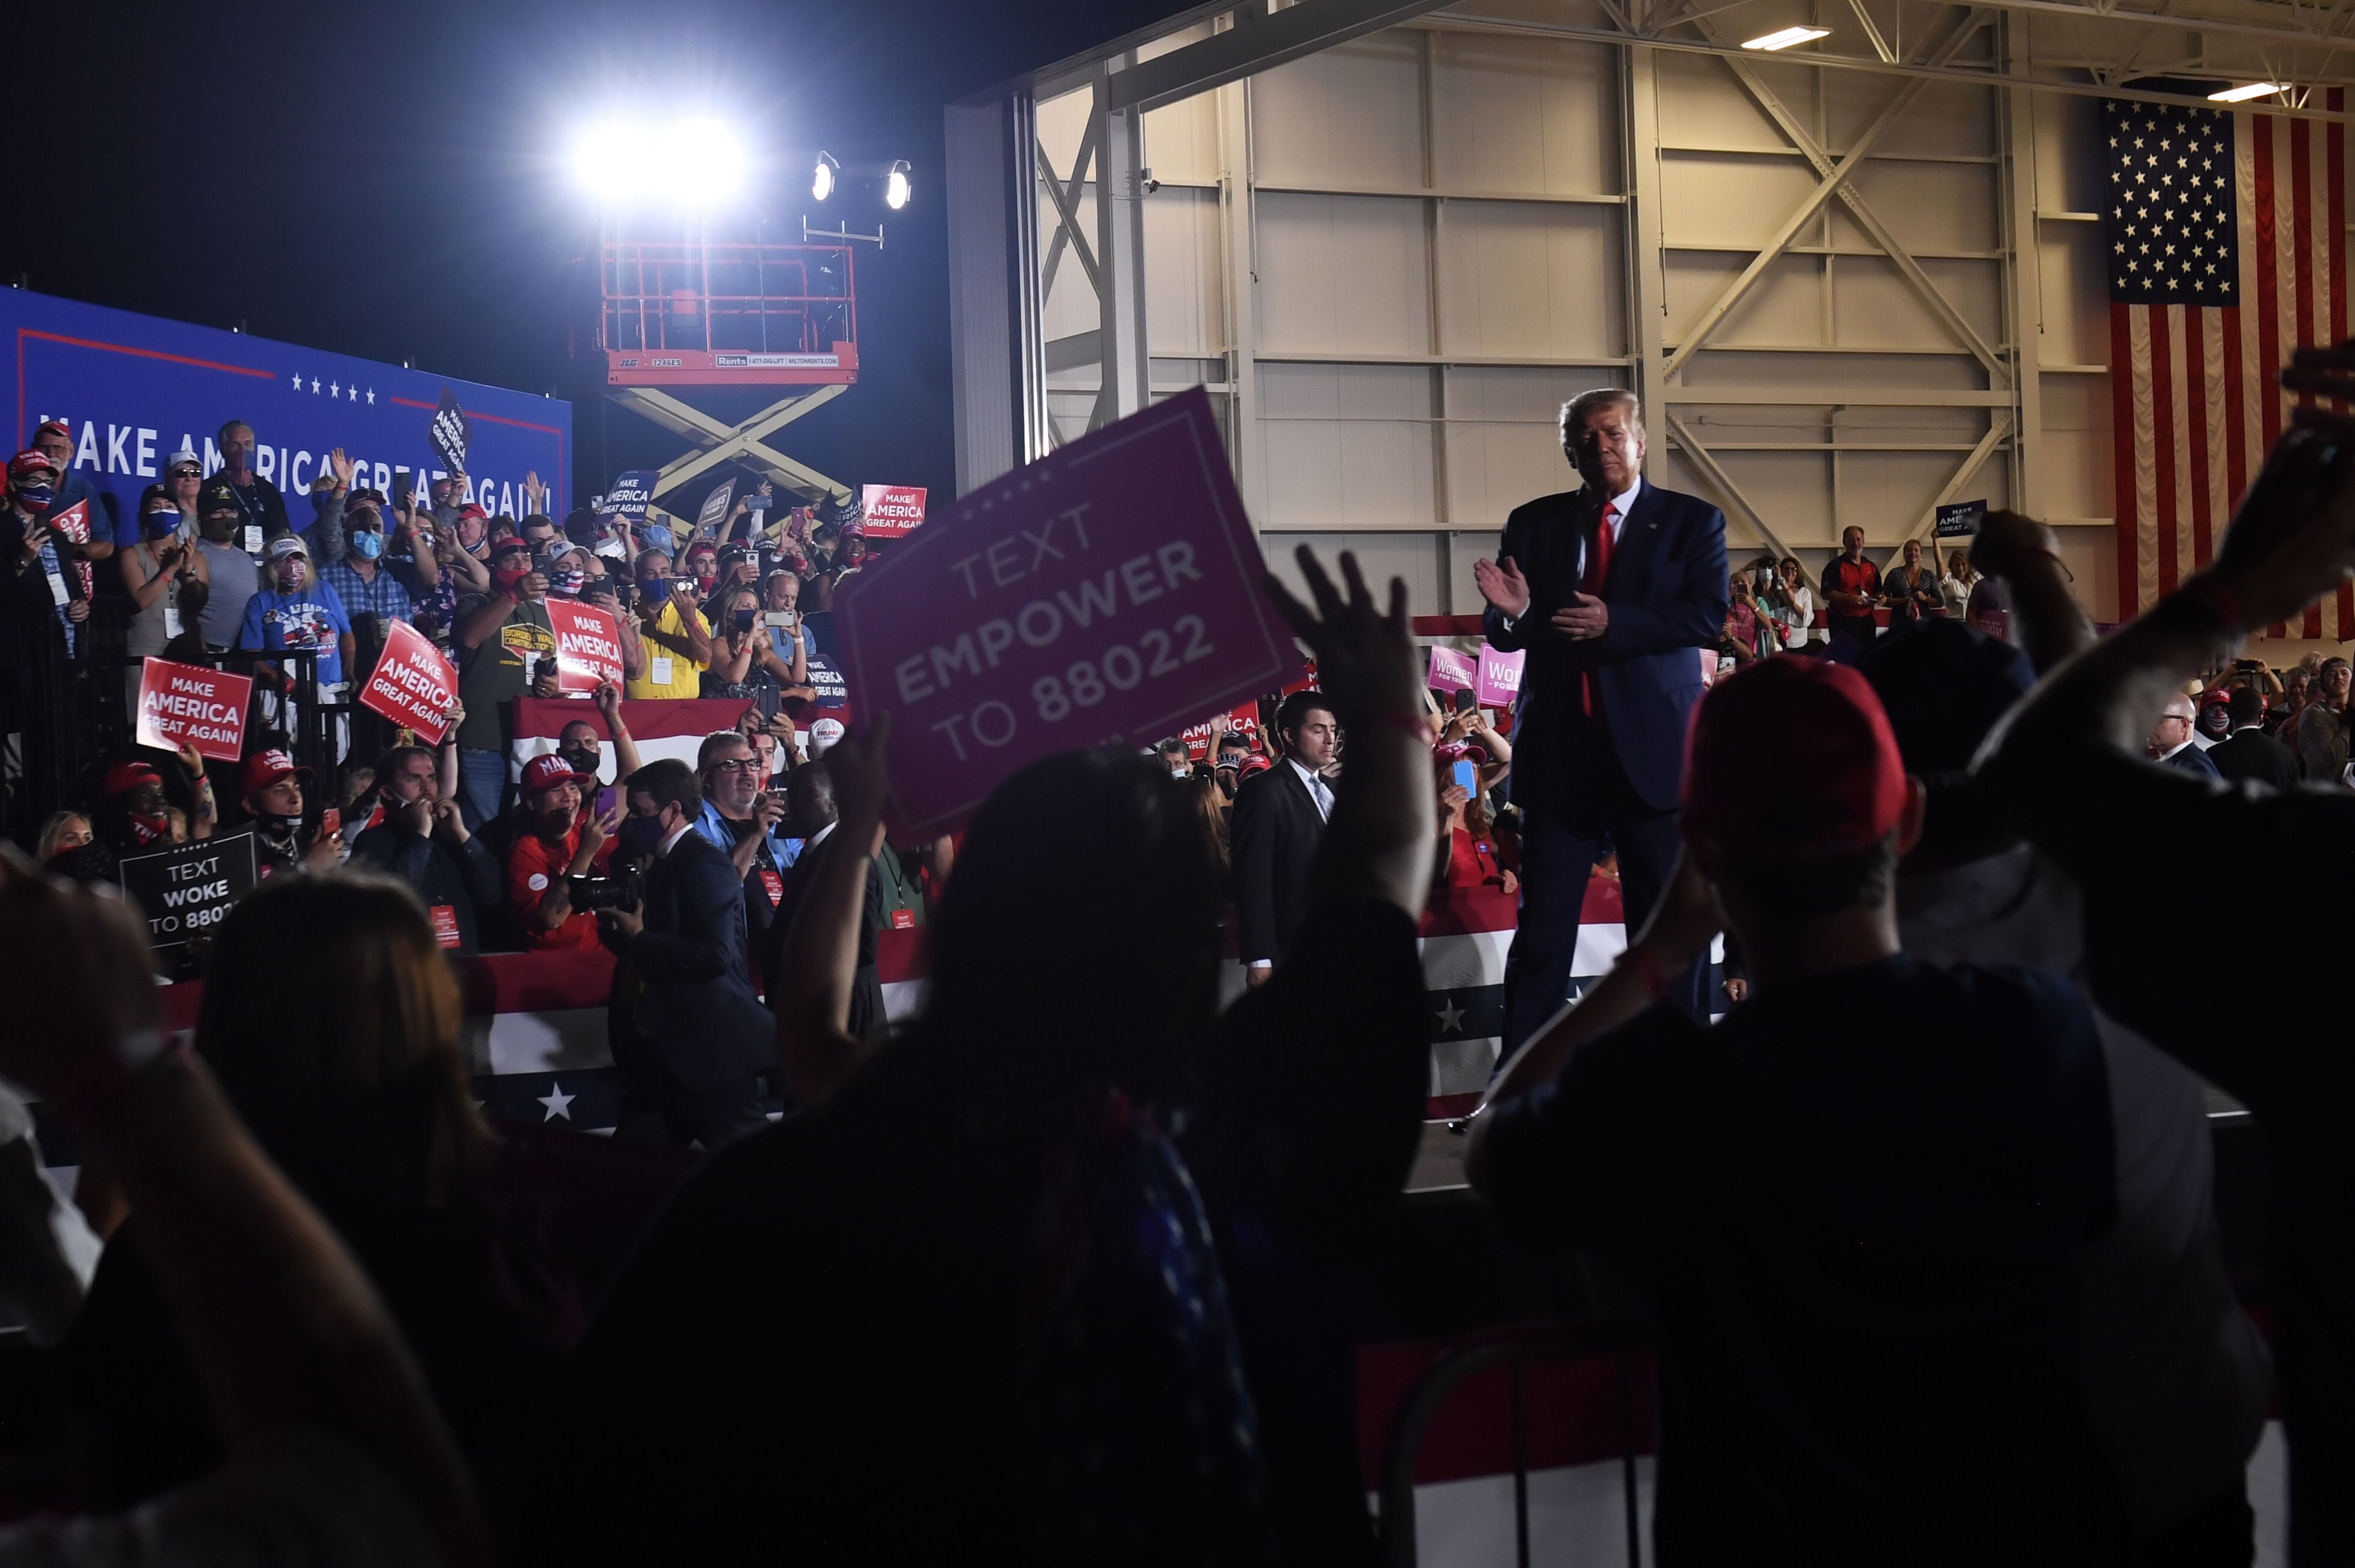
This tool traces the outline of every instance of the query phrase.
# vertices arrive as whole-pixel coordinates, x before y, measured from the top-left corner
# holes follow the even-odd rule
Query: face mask
[[[17,486],[15,493],[19,503],[27,510],[37,514],[44,514],[50,509],[54,497],[54,489],[48,485],[26,484]]]
[[[579,594],[586,579],[586,571],[577,570],[552,571],[549,576],[550,591],[561,597],[574,597]]]
[[[633,815],[621,823],[615,835],[616,853],[623,858],[632,860],[653,858],[658,852],[666,834],[661,817],[645,817]]]
[[[576,750],[561,750],[558,754],[574,772],[593,775],[598,771],[602,756],[599,749],[591,747]]]
[[[168,838],[170,832],[169,817],[162,814],[149,815],[132,813],[127,818],[135,840],[143,845]]]
[[[383,551],[383,537],[377,530],[362,528],[352,533],[349,540],[352,553],[363,559],[373,561],[380,557]]]
[[[503,593],[517,593],[522,582],[529,574],[529,567],[506,567],[493,572],[493,580],[496,588]]]
[[[160,510],[146,513],[142,520],[148,538],[158,539],[167,537],[177,530],[180,521],[179,514],[175,510]]]
[[[1191,772],[1190,767],[1181,765],[1172,764],[1169,768],[1171,778],[1178,779],[1184,779],[1189,777]]]
[[[273,838],[286,838],[293,833],[299,821],[297,817],[272,813],[261,812],[256,814],[256,821],[261,826],[265,835]]]
[[[300,590],[304,586],[305,578],[305,567],[300,560],[290,559],[279,563],[273,573],[281,592],[293,593]]]

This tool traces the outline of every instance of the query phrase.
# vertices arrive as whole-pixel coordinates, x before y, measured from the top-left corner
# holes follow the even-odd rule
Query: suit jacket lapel
[[[1647,556],[1657,534],[1657,526],[1666,506],[1648,477],[1643,481],[1633,506],[1623,521],[1613,551],[1604,597],[1608,599],[1612,588],[1631,579],[1628,575],[1636,564]],[[1596,514],[1598,526],[1600,518],[1599,508]]]

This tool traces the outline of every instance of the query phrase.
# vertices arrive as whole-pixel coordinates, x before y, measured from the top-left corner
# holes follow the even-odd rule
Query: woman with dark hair
[[[1270,589],[1314,654],[1352,756],[1309,879],[1308,914],[1272,980],[1219,1016],[1220,877],[1194,802],[1154,760],[1113,749],[1046,758],[1001,784],[977,811],[928,934],[932,981],[922,1016],[897,1040],[869,1047],[847,1033],[866,855],[880,842],[888,716],[828,752],[848,853],[822,865],[797,914],[770,1000],[779,1017],[780,1073],[804,1110],[711,1156],[669,1209],[603,1306],[573,1379],[596,1423],[561,1466],[580,1502],[555,1510],[564,1555],[601,1560],[1197,1563],[1329,1563],[1371,1552],[1355,1439],[1354,1348],[1343,1283],[1394,1210],[1420,1135],[1429,1052],[1414,927],[1430,882],[1431,768],[1401,584],[1380,614],[1347,555],[1348,599],[1301,551],[1321,616]]]
[[[469,1460],[488,1511],[509,1542],[543,1398],[581,1324],[580,1301],[560,1268],[497,1214],[493,1190],[494,1137],[474,1108],[461,1042],[462,998],[424,911],[406,887],[374,878],[331,873],[274,879],[238,905],[218,928],[195,1043],[256,1140],[352,1247],[400,1324]],[[123,1508],[210,1469],[223,1450],[197,1381],[135,1238],[141,1223],[135,1212],[112,1240],[65,1350],[92,1505]]]
[[[1229,837],[1229,802],[1214,771],[1208,768],[1194,769],[1182,787],[1188,791],[1222,877],[1229,866],[1231,851]]]
[[[1891,627],[1895,630],[1928,615],[1942,613],[1946,600],[1934,567],[1924,564],[1923,545],[1919,538],[1908,538],[1903,545],[1903,565],[1891,569],[1883,579],[1883,598],[1891,611]]]

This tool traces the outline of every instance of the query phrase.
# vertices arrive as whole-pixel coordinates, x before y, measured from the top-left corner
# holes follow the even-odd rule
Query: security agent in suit
[[[1275,724],[1284,747],[1284,758],[1239,786],[1230,824],[1231,856],[1237,908],[1239,944],[1250,985],[1265,982],[1304,916],[1309,864],[1333,805],[1332,785],[1319,772],[1337,754],[1339,732],[1334,714],[1320,693],[1311,690],[1291,694],[1279,707]]]
[[[2255,780],[2277,790],[2294,789],[2301,779],[2296,755],[2289,747],[2263,729],[2266,704],[2263,693],[2243,685],[2232,690],[2228,700],[2229,734],[2205,753],[2209,761],[2229,783]]]
[[[713,1148],[766,1125],[756,1080],[774,1065],[774,1022],[751,985],[741,877],[730,859],[693,828],[702,805],[698,779],[684,761],[667,758],[641,768],[623,782],[630,816],[621,834],[621,853],[651,852],[642,910],[599,911],[600,938],[621,960],[615,986],[638,985],[630,1028],[614,1037],[613,1053],[630,1098],[656,1111],[674,1140]]]
[[[1700,499],[1659,488],[1641,477],[1646,447],[1639,405],[1631,392],[1607,387],[1582,394],[1563,407],[1561,435],[1583,487],[1526,503],[1507,519],[1497,559],[1476,564],[1476,581],[1487,602],[1483,629],[1492,647],[1529,652],[1517,705],[1510,792],[1524,816],[1519,923],[1508,962],[1504,1049],[1508,1054],[1556,1012],[1567,998],[1589,872],[1606,846],[1618,853],[1627,932],[1639,930],[1661,895],[1678,852],[1676,821],[1688,718],[1703,693],[1697,651],[1720,638],[1730,597],[1722,513]],[[1668,997],[1695,1017],[1706,1018],[1702,966],[1677,980]]]

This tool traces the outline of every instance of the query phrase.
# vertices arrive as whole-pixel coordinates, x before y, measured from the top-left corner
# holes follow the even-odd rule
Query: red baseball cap
[[[2221,687],[2208,687],[2203,690],[2199,698],[2200,706],[2218,705],[2229,704],[2232,694],[2230,690]]]
[[[1272,762],[1266,757],[1254,753],[1244,758],[1237,768],[1238,779],[1249,778],[1272,767]]]
[[[35,448],[28,448],[18,453],[11,460],[8,471],[11,478],[21,477],[36,469],[54,473],[58,471],[56,463],[46,454]]]
[[[102,783],[102,794],[110,798],[126,793],[143,782],[161,783],[160,774],[155,768],[142,761],[127,760],[112,765],[106,772]]]
[[[314,770],[306,767],[298,767],[284,750],[270,748],[249,757],[243,764],[241,791],[247,797],[290,776],[308,784],[314,776]]]
[[[579,785],[595,782],[596,775],[577,771],[570,767],[562,757],[552,753],[533,758],[524,768],[519,790],[525,793],[536,793],[567,781]]]
[[[1773,657],[1721,678],[1698,705],[1688,737],[1680,832],[1689,840],[1705,840],[1733,853],[1754,852],[1786,859],[1824,857],[1864,850],[1885,838],[1898,823],[1908,796],[1904,766],[1886,714],[1864,674],[1849,666],[1806,658]]]
[[[457,513],[460,521],[476,519],[488,520],[489,514],[481,505],[468,503],[462,506]]]

